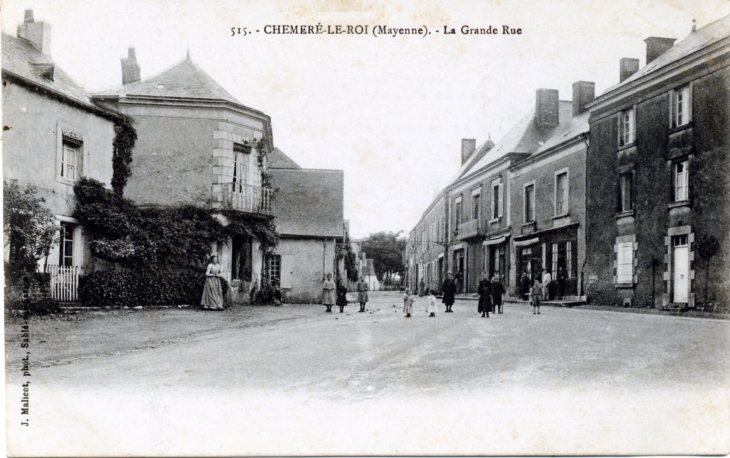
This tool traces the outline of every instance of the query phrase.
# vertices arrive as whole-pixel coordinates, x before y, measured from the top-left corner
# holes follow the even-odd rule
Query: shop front
[[[549,272],[552,280],[548,286],[551,298],[561,298],[578,295],[578,223],[567,226],[515,237],[514,246],[516,251],[517,269],[517,291],[520,298],[526,299],[530,288],[538,278],[542,284],[545,272]]]

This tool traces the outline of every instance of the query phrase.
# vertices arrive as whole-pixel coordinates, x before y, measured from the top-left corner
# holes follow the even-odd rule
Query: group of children
[[[533,307],[533,314],[540,314],[540,308],[542,293],[542,285],[537,279],[530,290],[530,303]],[[426,312],[429,313],[429,317],[434,317],[437,310],[437,303],[435,293],[433,290],[428,290],[426,296]],[[413,306],[416,298],[408,288],[405,292],[403,311],[406,315],[406,318],[410,318],[413,311]],[[499,310],[499,313],[502,313],[502,303],[501,300],[498,306]]]

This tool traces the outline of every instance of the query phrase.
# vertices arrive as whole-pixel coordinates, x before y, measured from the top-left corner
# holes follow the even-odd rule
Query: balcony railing
[[[246,185],[230,183],[221,184],[222,194],[222,203],[224,209],[231,209],[244,212],[269,215],[273,215],[273,201],[272,190],[258,186]]]
[[[458,233],[456,237],[458,240],[462,240],[479,235],[480,223],[480,219],[475,219],[458,225]]]

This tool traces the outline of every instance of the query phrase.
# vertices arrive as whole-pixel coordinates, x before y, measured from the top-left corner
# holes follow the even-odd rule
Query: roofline
[[[726,37],[711,44],[703,47],[677,60],[673,61],[658,69],[625,84],[621,84],[609,92],[602,94],[595,98],[590,102],[586,104],[586,110],[592,111],[599,106],[606,105],[616,100],[620,99],[629,93],[638,91],[643,86],[651,86],[652,82],[671,73],[675,72],[682,67],[692,67],[695,60],[701,60],[702,64],[708,60],[705,56],[730,44],[730,37]],[[723,58],[723,52],[713,58]],[[727,48],[726,53],[730,52],[730,48]]]
[[[225,99],[218,99],[187,97],[154,96],[127,94],[123,95],[115,94],[94,94],[89,97],[95,100],[115,100],[122,103],[129,101],[135,102],[140,101],[158,102],[157,105],[165,105],[165,101],[172,105],[178,105],[182,103],[190,103],[190,102],[214,105],[226,105],[261,116],[270,122],[272,118],[262,111],[248,107],[242,104],[233,102]]]
[[[520,156],[525,155],[532,154],[530,153],[524,153],[510,152],[500,157],[476,170],[475,172],[467,176],[461,178],[453,182],[447,189],[451,190],[456,187],[474,178],[478,175],[490,169],[494,168],[504,162],[514,159],[520,159]]]
[[[336,239],[340,239],[344,240],[343,234],[335,235],[318,235],[296,234],[291,234],[281,233],[279,238],[284,239],[300,240],[307,239],[323,240]]]
[[[73,105],[104,117],[115,120],[119,120],[126,119],[124,115],[115,111],[103,108],[93,104],[83,102],[68,95],[60,91],[45,86],[5,69],[2,69],[2,75],[19,83],[47,93],[57,98],[61,99],[68,104]]]
[[[344,170],[340,169],[325,169],[303,168],[284,168],[268,167],[267,171],[268,170],[273,171],[273,170],[286,171],[300,171],[323,172],[340,173],[344,174]]]
[[[585,140],[589,138],[589,131],[585,132],[582,132],[563,141],[545,150],[530,156],[521,161],[520,161],[509,167],[510,172],[511,171],[517,170],[523,167],[539,161],[559,152],[564,148],[579,142],[581,140]]]

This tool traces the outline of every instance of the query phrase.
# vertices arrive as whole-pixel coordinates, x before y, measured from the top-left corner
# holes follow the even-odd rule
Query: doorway
[[[688,234],[675,236],[672,238],[673,246],[674,273],[673,276],[673,302],[678,303],[688,303],[689,291],[689,251]]]

